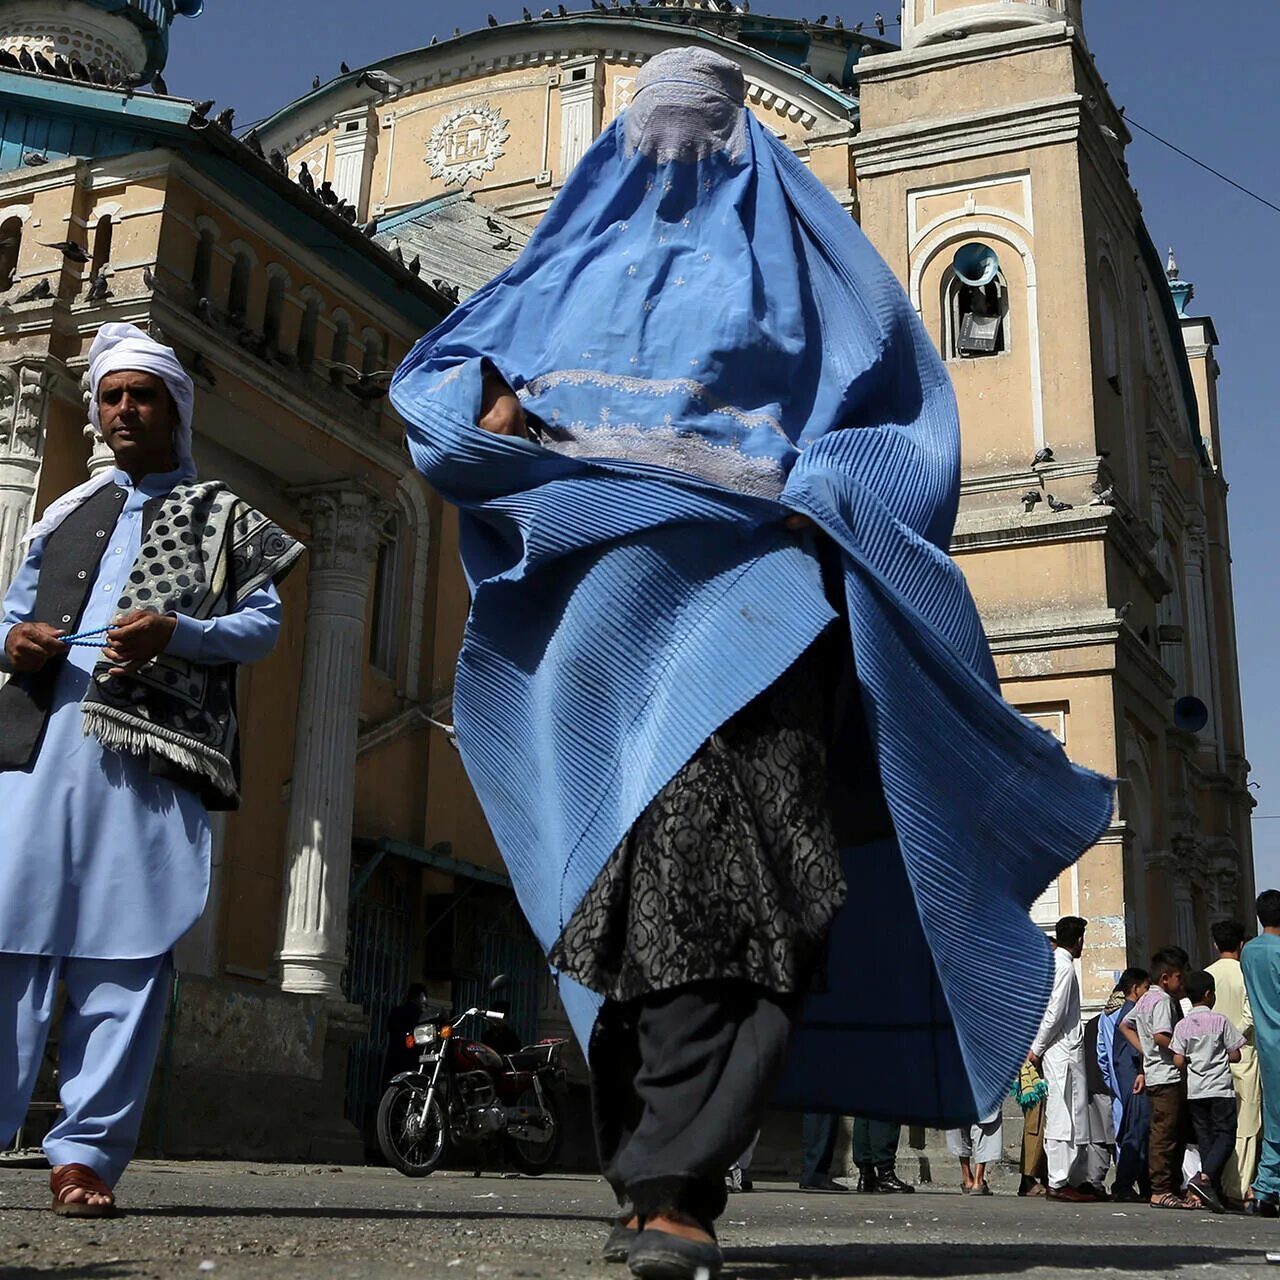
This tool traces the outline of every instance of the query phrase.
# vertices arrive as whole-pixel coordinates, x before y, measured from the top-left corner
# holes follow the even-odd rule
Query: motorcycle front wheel
[[[434,1095],[424,1117],[423,1111],[424,1093],[405,1084],[392,1084],[384,1094],[377,1112],[377,1135],[380,1148],[388,1162],[401,1173],[410,1177],[422,1177],[430,1174],[443,1164],[449,1152],[450,1142],[446,1119],[439,1095]]]
[[[550,1139],[541,1142],[507,1136],[506,1140],[507,1156],[511,1164],[526,1175],[536,1176],[547,1171],[555,1160],[559,1150],[562,1131],[558,1109],[549,1091],[544,1091],[543,1108],[553,1126]],[[539,1101],[536,1091],[529,1089],[517,1101],[517,1105],[533,1109],[538,1107]]]

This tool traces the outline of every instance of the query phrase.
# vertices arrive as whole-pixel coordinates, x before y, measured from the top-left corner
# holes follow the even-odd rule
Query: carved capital
[[[355,484],[311,488],[300,495],[300,513],[310,526],[311,534],[308,542],[312,572],[331,570],[356,574],[366,573],[376,553],[382,528],[394,508],[374,492]]]
[[[36,458],[40,455],[47,387],[46,375],[43,366],[20,365],[0,365],[0,448],[11,457]]]

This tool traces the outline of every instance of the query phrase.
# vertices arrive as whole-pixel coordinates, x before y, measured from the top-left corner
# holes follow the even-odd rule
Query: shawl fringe
[[[208,779],[218,791],[227,796],[235,796],[238,789],[233,769],[227,758],[219,752],[192,739],[103,703],[88,703],[82,707],[84,735],[94,737],[107,749],[141,756],[153,751],[189,773]]]

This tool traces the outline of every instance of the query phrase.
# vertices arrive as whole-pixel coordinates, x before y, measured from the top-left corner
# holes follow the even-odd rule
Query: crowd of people
[[[1146,1201],[1156,1208],[1232,1210],[1280,1217],[1280,891],[1268,890],[1255,903],[1262,934],[1246,942],[1247,930],[1240,921],[1220,920],[1211,930],[1218,958],[1204,969],[1193,969],[1185,949],[1167,945],[1152,956],[1149,967],[1124,970],[1101,1013],[1082,1021],[1077,961],[1082,953],[1087,921],[1070,915],[1058,921],[1052,940],[1055,980],[1042,1023],[1014,1092],[1025,1110],[1020,1194],[1076,1203],[1107,1200]],[[976,1137],[955,1145],[969,1189],[981,1164]]]

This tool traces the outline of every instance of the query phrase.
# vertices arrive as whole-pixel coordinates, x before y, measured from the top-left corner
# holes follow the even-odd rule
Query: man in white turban
[[[103,326],[90,350],[91,417],[114,456],[116,465],[52,504],[29,534],[27,554],[5,598],[0,631],[0,668],[11,675],[0,694],[0,1081],[0,1142],[21,1126],[42,1060],[59,979],[67,993],[58,1043],[62,1116],[45,1140],[55,1213],[96,1218],[115,1212],[114,1187],[133,1154],[170,990],[173,946],[204,910],[209,880],[209,808],[234,809],[239,798],[235,670],[271,652],[282,620],[276,584],[303,548],[217,481],[197,481],[191,446],[192,383],[173,352],[126,323]]]

